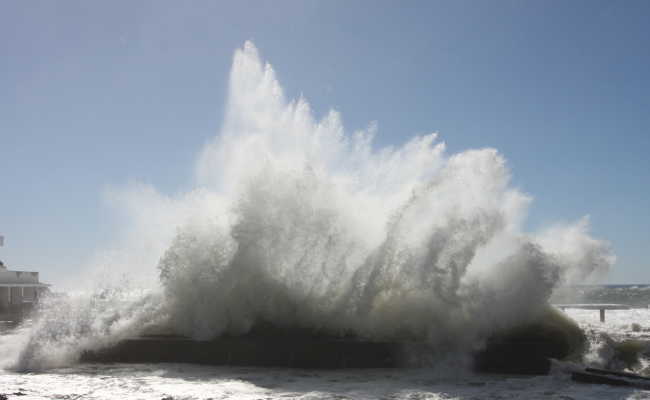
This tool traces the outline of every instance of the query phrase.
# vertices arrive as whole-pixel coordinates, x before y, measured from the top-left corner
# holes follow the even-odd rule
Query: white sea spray
[[[580,282],[595,273],[604,273],[615,260],[607,243],[590,237],[586,218],[539,233],[521,231],[532,198],[511,186],[506,160],[494,149],[477,149],[449,155],[435,133],[415,137],[399,147],[376,147],[377,126],[347,134],[336,111],[317,121],[305,99],[287,100],[271,66],[262,62],[254,45],[249,42],[235,52],[225,117],[220,134],[204,147],[197,161],[193,190],[168,197],[147,184],[109,190],[112,201],[125,212],[127,222],[120,240],[96,260],[109,274],[100,299],[97,291],[47,305],[27,331],[15,365],[20,369],[38,369],[74,362],[84,350],[97,349],[139,332],[144,326],[164,321],[177,331],[202,340],[226,333],[242,333],[261,322],[287,327],[309,328],[333,334],[352,333],[371,340],[426,340],[435,348],[466,349],[480,344],[491,333],[534,319],[558,284]],[[145,295],[134,295],[119,282],[125,276],[148,288]]]

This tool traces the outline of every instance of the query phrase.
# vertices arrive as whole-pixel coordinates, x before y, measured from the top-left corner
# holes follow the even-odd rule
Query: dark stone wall
[[[239,336],[224,336],[208,341],[196,341],[160,329],[158,334],[151,331],[141,337],[125,340],[110,348],[85,352],[82,356],[82,361],[97,362],[180,362],[219,365],[292,367],[299,368],[377,368],[400,367],[403,363],[406,348],[427,348],[426,344],[415,342],[402,343],[365,341],[350,335],[344,336],[334,336],[304,329],[285,329],[266,324],[258,326],[247,334]],[[480,372],[522,374],[547,374],[550,368],[549,358],[562,359],[581,356],[586,342],[584,335],[578,326],[559,311],[549,307],[538,322],[497,334],[489,339],[484,349],[475,354],[475,369]]]
[[[276,336],[264,337],[252,335],[237,336],[227,336],[211,341],[197,341],[180,337],[144,337],[126,340],[111,348],[92,352],[87,352],[82,355],[82,361],[99,362],[181,362],[217,365],[262,366],[328,369],[333,368],[362,368],[395,367],[397,361],[398,345],[390,343],[378,343],[310,337],[298,338],[290,336],[285,338]]]

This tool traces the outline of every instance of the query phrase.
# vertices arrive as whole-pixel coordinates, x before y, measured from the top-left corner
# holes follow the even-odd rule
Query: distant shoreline
[[[560,286],[560,288],[604,288],[602,287],[611,288],[619,288],[642,287],[650,287],[650,284],[645,283],[633,284],[578,284],[574,285]]]

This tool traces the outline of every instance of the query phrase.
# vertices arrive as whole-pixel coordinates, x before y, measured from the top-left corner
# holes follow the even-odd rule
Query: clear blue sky
[[[371,121],[379,121],[378,145],[399,144],[416,134],[438,131],[451,152],[487,146],[496,148],[508,159],[516,186],[533,196],[528,230],[590,214],[594,236],[610,240],[619,259],[608,282],[650,282],[650,157],[650,1],[329,1],[248,1],[191,1],[5,1],[0,9],[0,232],[7,237],[0,258],[12,267],[41,270],[43,280],[56,282],[60,277],[75,274],[85,259],[111,238],[117,223],[114,212],[102,200],[106,187],[136,181],[150,183],[169,195],[190,188],[195,158],[204,144],[219,131],[233,51],[250,38],[274,67],[290,98],[304,93],[319,116],[332,107],[340,111],[348,131],[364,127]]]

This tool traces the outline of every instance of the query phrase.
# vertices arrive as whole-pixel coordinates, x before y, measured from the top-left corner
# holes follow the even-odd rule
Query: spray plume
[[[317,121],[304,98],[288,102],[271,66],[262,62],[254,45],[249,42],[235,52],[225,118],[220,135],[205,146],[196,164],[195,191],[170,198],[145,185],[112,193],[133,221],[121,250],[110,257],[130,273],[144,270],[151,289],[141,296],[109,295],[97,300],[49,306],[29,332],[18,361],[19,368],[32,369],[43,363],[53,345],[68,351],[57,364],[73,361],[81,350],[105,346],[150,324],[164,321],[179,332],[202,340],[226,333],[245,333],[256,324],[269,323],[282,327],[303,327],[333,334],[352,334],[372,340],[425,340],[432,344],[464,347],[478,343],[492,333],[534,319],[558,284],[578,281],[606,272],[614,260],[607,243],[589,237],[587,219],[536,234],[521,232],[530,198],[510,186],[510,175],[503,157],[494,149],[471,150],[448,156],[436,133],[415,137],[399,147],[377,148],[372,145],[377,126],[346,135],[339,114],[333,111]],[[52,322],[53,309],[66,310],[69,322]]]

